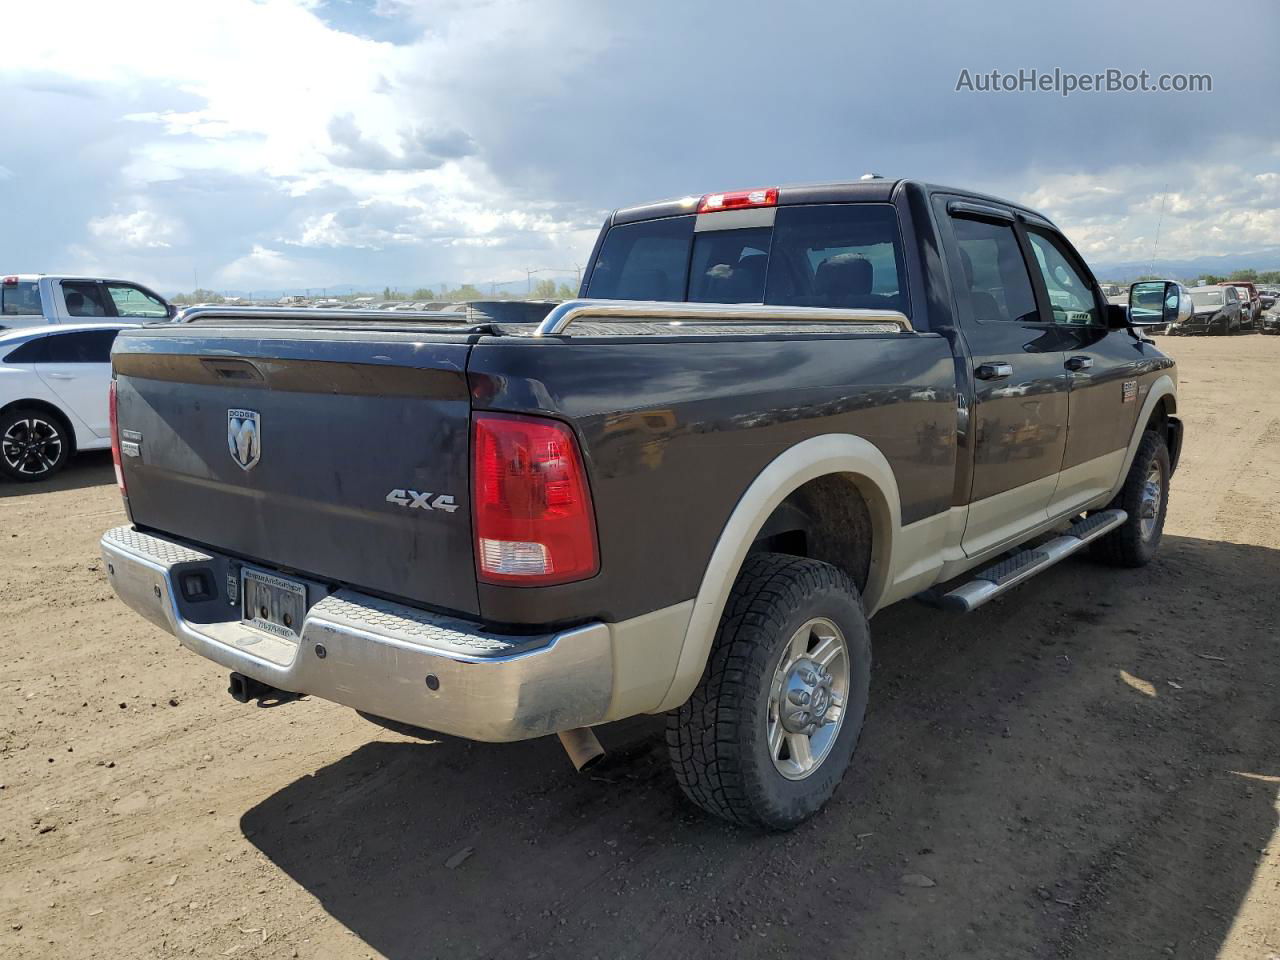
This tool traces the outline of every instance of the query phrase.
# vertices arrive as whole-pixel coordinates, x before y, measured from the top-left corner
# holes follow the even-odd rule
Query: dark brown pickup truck
[[[580,295],[536,321],[511,323],[460,316],[224,309],[191,310],[176,323],[125,331],[114,346],[116,455],[131,522],[101,541],[111,585],[137,611],[231,672],[237,698],[304,693],[350,706],[382,723],[498,742],[559,733],[580,764],[599,749],[589,727],[641,713],[667,713],[672,764],[690,799],[733,821],[788,828],[816,812],[838,786],[854,752],[868,698],[871,616],[906,597],[968,611],[1086,546],[1110,564],[1141,565],[1157,550],[1181,440],[1174,364],[1137,327],[1187,314],[1177,284],[1139,285],[1130,302],[1158,304],[1152,316],[1109,304],[1085,263],[1049,219],[1016,204],[943,186],[879,180],[713,194],[615,211],[602,229]]]

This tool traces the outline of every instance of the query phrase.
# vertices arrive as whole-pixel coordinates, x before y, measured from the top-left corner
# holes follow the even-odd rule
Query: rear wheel
[[[859,736],[867,704],[871,655],[869,630],[856,587],[842,571],[825,563],[779,554],[757,554],[747,559],[729,598],[702,679],[689,701],[669,715],[667,741],[677,780],[688,797],[704,809],[730,821],[781,830],[794,827],[817,812],[833,794],[848,766]]]
[[[1144,433],[1123,487],[1108,508],[1125,510],[1129,516],[1124,523],[1095,542],[1092,553],[1100,559],[1115,566],[1139,567],[1148,563],[1154,556],[1161,540],[1167,508],[1171,469],[1168,449],[1164,438],[1156,432],[1148,430]]]
[[[0,416],[0,473],[14,480],[28,482],[43,480],[59,471],[66,463],[71,451],[71,438],[68,430],[61,418],[41,410],[20,407]]]

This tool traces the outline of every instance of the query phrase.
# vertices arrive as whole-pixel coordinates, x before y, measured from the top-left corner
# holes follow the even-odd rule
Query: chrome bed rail
[[[467,315],[455,311],[445,312],[405,311],[296,307],[244,306],[238,307],[208,306],[186,308],[178,313],[172,322],[187,323],[205,319],[275,320],[355,320],[393,322],[400,320],[452,321],[461,325],[469,325]]]
[[[558,304],[538,325],[535,335],[540,337],[566,335],[566,330],[575,322],[585,320],[656,322],[673,328],[672,333],[680,332],[678,328],[686,324],[695,324],[701,327],[732,327],[755,324],[836,326],[841,331],[850,326],[867,328],[847,332],[888,333],[910,333],[914,330],[908,317],[897,311],[873,309],[846,309],[819,307],[648,301],[597,300],[577,299]]]

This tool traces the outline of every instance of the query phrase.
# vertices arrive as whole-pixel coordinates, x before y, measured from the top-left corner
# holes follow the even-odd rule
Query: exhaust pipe
[[[234,700],[240,703],[246,703],[279,693],[274,688],[257,680],[239,673],[234,672],[230,674],[228,691]]]
[[[593,765],[603,757],[605,752],[597,737],[590,728],[580,727],[557,733],[561,742],[576,770],[581,772]]]

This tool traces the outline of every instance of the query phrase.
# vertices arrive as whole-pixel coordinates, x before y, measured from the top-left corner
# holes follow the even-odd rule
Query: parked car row
[[[1207,334],[1212,335],[1230,335],[1253,332],[1277,333],[1276,320],[1266,313],[1275,307],[1278,299],[1277,291],[1269,288],[1258,288],[1251,281],[1233,281],[1224,283],[1200,285],[1191,287],[1178,283],[1179,290],[1195,304],[1192,315],[1185,320],[1163,327],[1153,327],[1149,332],[1177,335]],[[1116,284],[1100,284],[1101,289],[1111,304],[1128,304],[1128,288],[1121,289]]]
[[[97,277],[19,274],[0,277],[0,476],[19,481],[43,480],[62,468],[74,452],[109,447],[108,386],[111,376],[110,351],[117,333],[128,326],[173,319],[178,309],[149,288],[131,281]]]
[[[1206,285],[1191,288],[1189,292],[1193,305],[1192,315],[1182,322],[1171,324],[1167,332],[1171,335],[1230,335],[1261,330],[1263,311],[1261,298],[1251,284],[1234,283],[1228,284]]]

